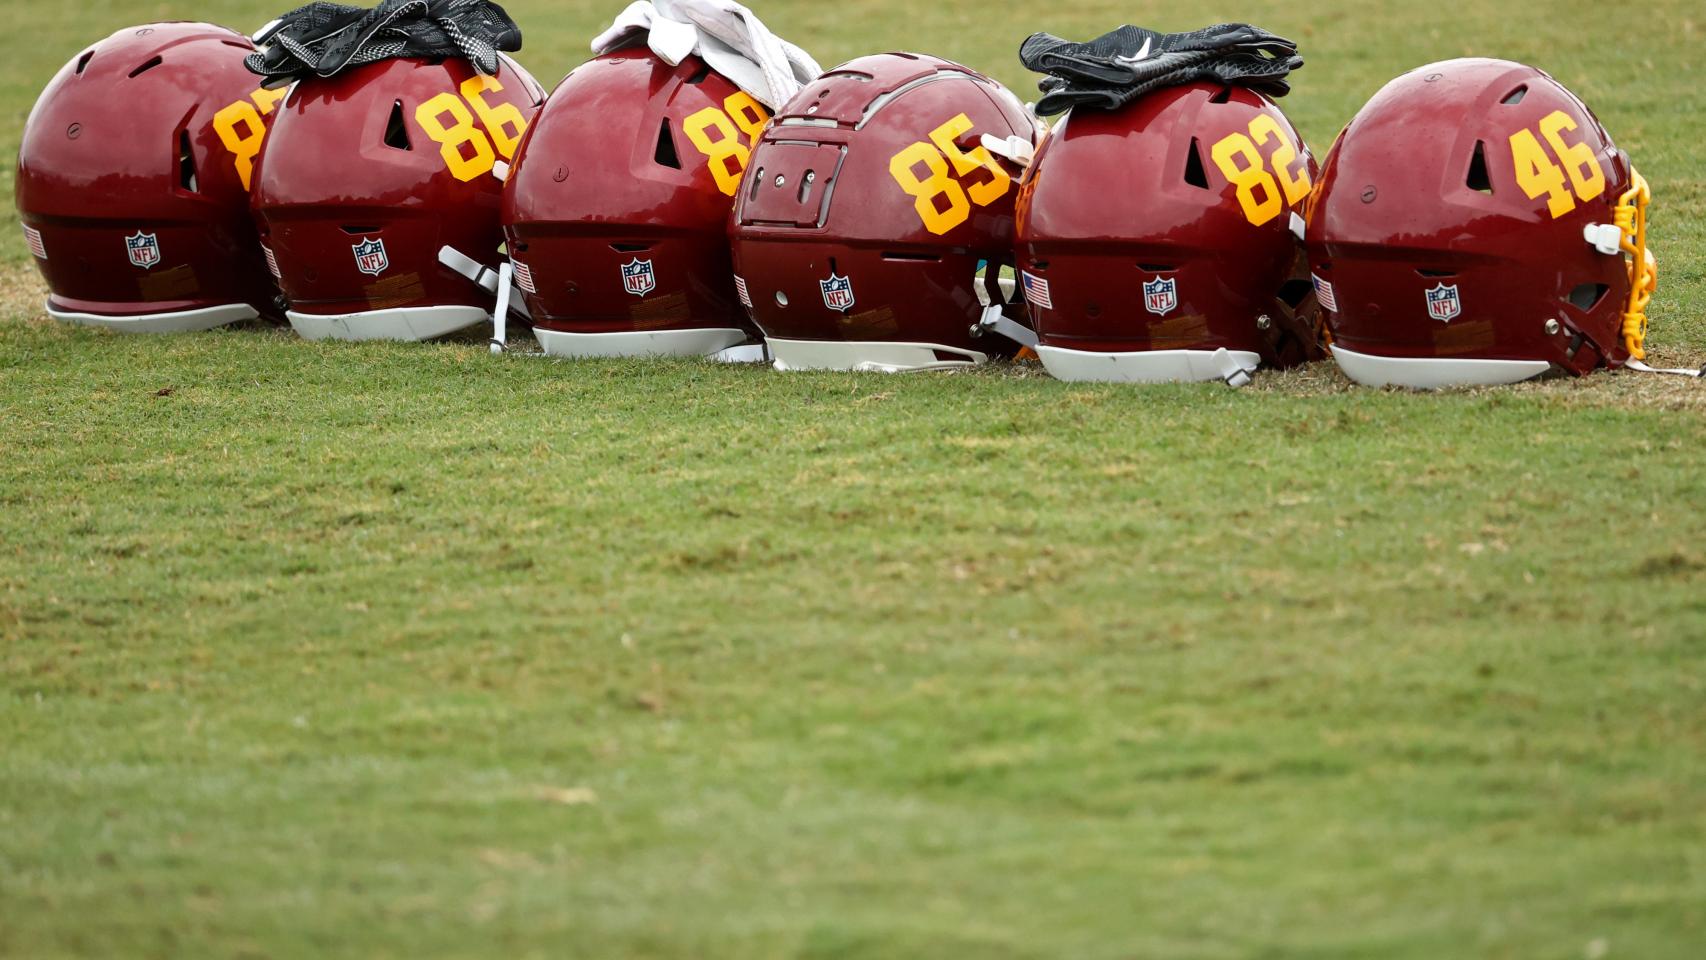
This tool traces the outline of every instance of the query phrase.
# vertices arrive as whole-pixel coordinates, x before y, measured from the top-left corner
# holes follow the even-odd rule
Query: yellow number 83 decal
[[[250,189],[254,161],[260,150],[266,131],[266,126],[262,117],[269,114],[287,92],[286,87],[273,90],[259,88],[252,92],[247,99],[238,100],[219,110],[213,117],[212,125],[221,142],[233,156],[236,169],[245,192]]]
[[[962,112],[931,131],[928,142],[915,142],[893,156],[889,164],[890,175],[914,201],[914,207],[926,229],[933,234],[944,234],[969,218],[971,205],[986,206],[1007,193],[1011,177],[982,145],[962,152],[955,139],[972,129],[974,123]],[[982,167],[992,175],[988,180],[963,186],[959,179]],[[921,164],[929,175],[921,178],[916,171]]]
[[[737,91],[724,100],[722,109],[712,106],[705,107],[683,120],[684,132],[696,149],[708,159],[710,170],[720,191],[729,196],[734,195],[750,157],[751,148],[762,134],[769,115],[755,99],[743,91]],[[747,135],[747,144],[741,144],[736,128]],[[709,135],[714,129],[718,137],[713,140]]]
[[[1250,223],[1259,226],[1267,223],[1306,197],[1311,187],[1307,166],[1297,162],[1299,151],[1289,134],[1271,114],[1260,113],[1248,123],[1249,135],[1234,132],[1211,146],[1211,157],[1221,172],[1235,188],[1240,207]],[[1258,148],[1271,143],[1276,144],[1265,161]]]
[[[444,92],[420,104],[415,111],[415,120],[438,146],[447,168],[458,180],[469,181],[492,170],[498,155],[511,160],[528,123],[513,103],[488,104],[482,96],[488,92],[500,92],[505,88],[492,76],[476,75],[460,83],[459,94]],[[474,123],[477,114],[480,126]]]
[[[1588,143],[1566,144],[1562,138],[1563,131],[1577,129],[1577,123],[1561,110],[1551,113],[1538,122],[1537,129],[1563,164],[1562,168],[1548,156],[1531,130],[1522,129],[1511,135],[1510,141],[1517,182],[1530,200],[1546,195],[1550,216],[1555,219],[1575,210],[1577,199],[1585,202],[1600,196],[1606,187],[1605,175]]]

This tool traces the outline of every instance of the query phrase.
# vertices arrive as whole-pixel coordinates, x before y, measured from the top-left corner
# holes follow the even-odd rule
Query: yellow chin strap
[[[1630,284],[1629,298],[1622,316],[1621,333],[1630,356],[1637,361],[1646,359],[1643,346],[1648,324],[1646,310],[1656,289],[1658,271],[1655,257],[1647,245],[1647,211],[1651,197],[1649,185],[1640,173],[1631,169],[1632,185],[1619,199],[1615,209],[1615,223],[1622,235],[1620,245],[1626,257]]]

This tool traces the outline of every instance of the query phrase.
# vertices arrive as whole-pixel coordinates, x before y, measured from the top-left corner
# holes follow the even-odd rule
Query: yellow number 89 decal
[[[962,152],[955,139],[972,129],[974,123],[962,112],[930,132],[928,142],[915,142],[893,156],[889,164],[890,175],[914,201],[914,207],[926,229],[933,234],[944,234],[965,221],[970,214],[971,204],[986,206],[1007,193],[1011,177],[982,145]],[[963,186],[959,179],[981,168],[992,174],[988,180]],[[928,177],[920,177],[916,171],[920,163],[928,170]]]
[[[1289,134],[1271,114],[1260,113],[1248,123],[1249,135],[1234,132],[1211,146],[1211,157],[1224,176],[1235,187],[1240,206],[1250,224],[1260,226],[1267,223],[1306,197],[1311,187],[1307,166],[1297,163],[1299,151]],[[1272,143],[1276,144],[1266,161],[1257,148]],[[1272,174],[1264,166],[1272,166]]]
[[[1537,199],[1543,195],[1547,197],[1549,214],[1555,219],[1575,210],[1577,199],[1585,202],[1600,196],[1606,187],[1605,175],[1588,143],[1566,144],[1562,138],[1562,131],[1577,129],[1577,123],[1560,109],[1544,117],[1537,125],[1539,132],[1563,165],[1562,170],[1546,153],[1531,130],[1522,129],[1511,135],[1510,141],[1517,182],[1529,199]]]
[[[446,91],[420,104],[415,111],[415,120],[438,145],[447,168],[458,180],[468,181],[492,170],[498,155],[511,160],[526,128],[526,120],[513,103],[487,104],[482,95],[487,92],[500,92],[505,88],[492,76],[476,75],[460,83],[460,96]],[[475,125],[476,114],[484,131]]]
[[[219,110],[212,119],[213,128],[227,150],[233,155],[235,167],[245,192],[251,188],[254,161],[260,150],[266,131],[263,119],[287,93],[287,87],[274,90],[259,88],[252,92],[247,99],[238,100]]]
[[[750,156],[751,148],[762,134],[769,115],[755,99],[743,91],[737,91],[725,99],[721,110],[714,106],[708,106],[687,117],[683,123],[684,132],[690,141],[709,161],[709,167],[719,189],[726,195],[734,196]],[[740,142],[736,127],[747,136],[747,145]],[[718,139],[712,140],[708,133],[714,129]]]

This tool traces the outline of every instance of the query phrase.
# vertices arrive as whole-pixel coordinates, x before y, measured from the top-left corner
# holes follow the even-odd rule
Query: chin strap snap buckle
[[[1025,347],[1035,347],[1039,341],[1037,334],[1029,328],[1008,318],[999,304],[989,304],[983,311],[978,321],[969,329],[972,336],[980,336],[988,332],[997,333]]]

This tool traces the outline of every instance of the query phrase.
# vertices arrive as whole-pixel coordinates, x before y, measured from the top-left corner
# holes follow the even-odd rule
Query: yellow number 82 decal
[[[254,161],[260,150],[267,128],[262,117],[271,113],[275,106],[287,93],[286,87],[273,90],[258,88],[245,99],[238,100],[219,110],[212,119],[212,125],[221,142],[233,156],[236,169],[245,192],[250,189]]]
[[[1249,134],[1234,132],[1211,146],[1211,157],[1221,172],[1235,188],[1239,204],[1248,221],[1257,227],[1266,224],[1309,195],[1311,186],[1307,165],[1299,162],[1299,150],[1289,134],[1271,114],[1261,112],[1248,123]],[[1270,154],[1265,160],[1257,148],[1274,143]]]
[[[928,142],[915,142],[893,156],[889,164],[890,175],[914,201],[914,207],[926,229],[933,234],[944,234],[965,221],[970,215],[971,204],[986,206],[1007,193],[1012,178],[982,145],[962,152],[955,139],[973,129],[973,122],[962,112],[931,131]],[[991,174],[988,180],[963,186],[959,179],[981,168]],[[921,164],[928,170],[928,176],[920,177],[915,170]]]
[[[512,159],[528,123],[513,103],[488,104],[482,96],[488,92],[501,92],[504,88],[494,77],[478,74],[460,83],[459,94],[444,92],[420,104],[413,114],[417,123],[439,147],[447,168],[458,180],[469,181],[492,170],[498,155],[507,160]],[[475,125],[476,114],[484,131]]]

